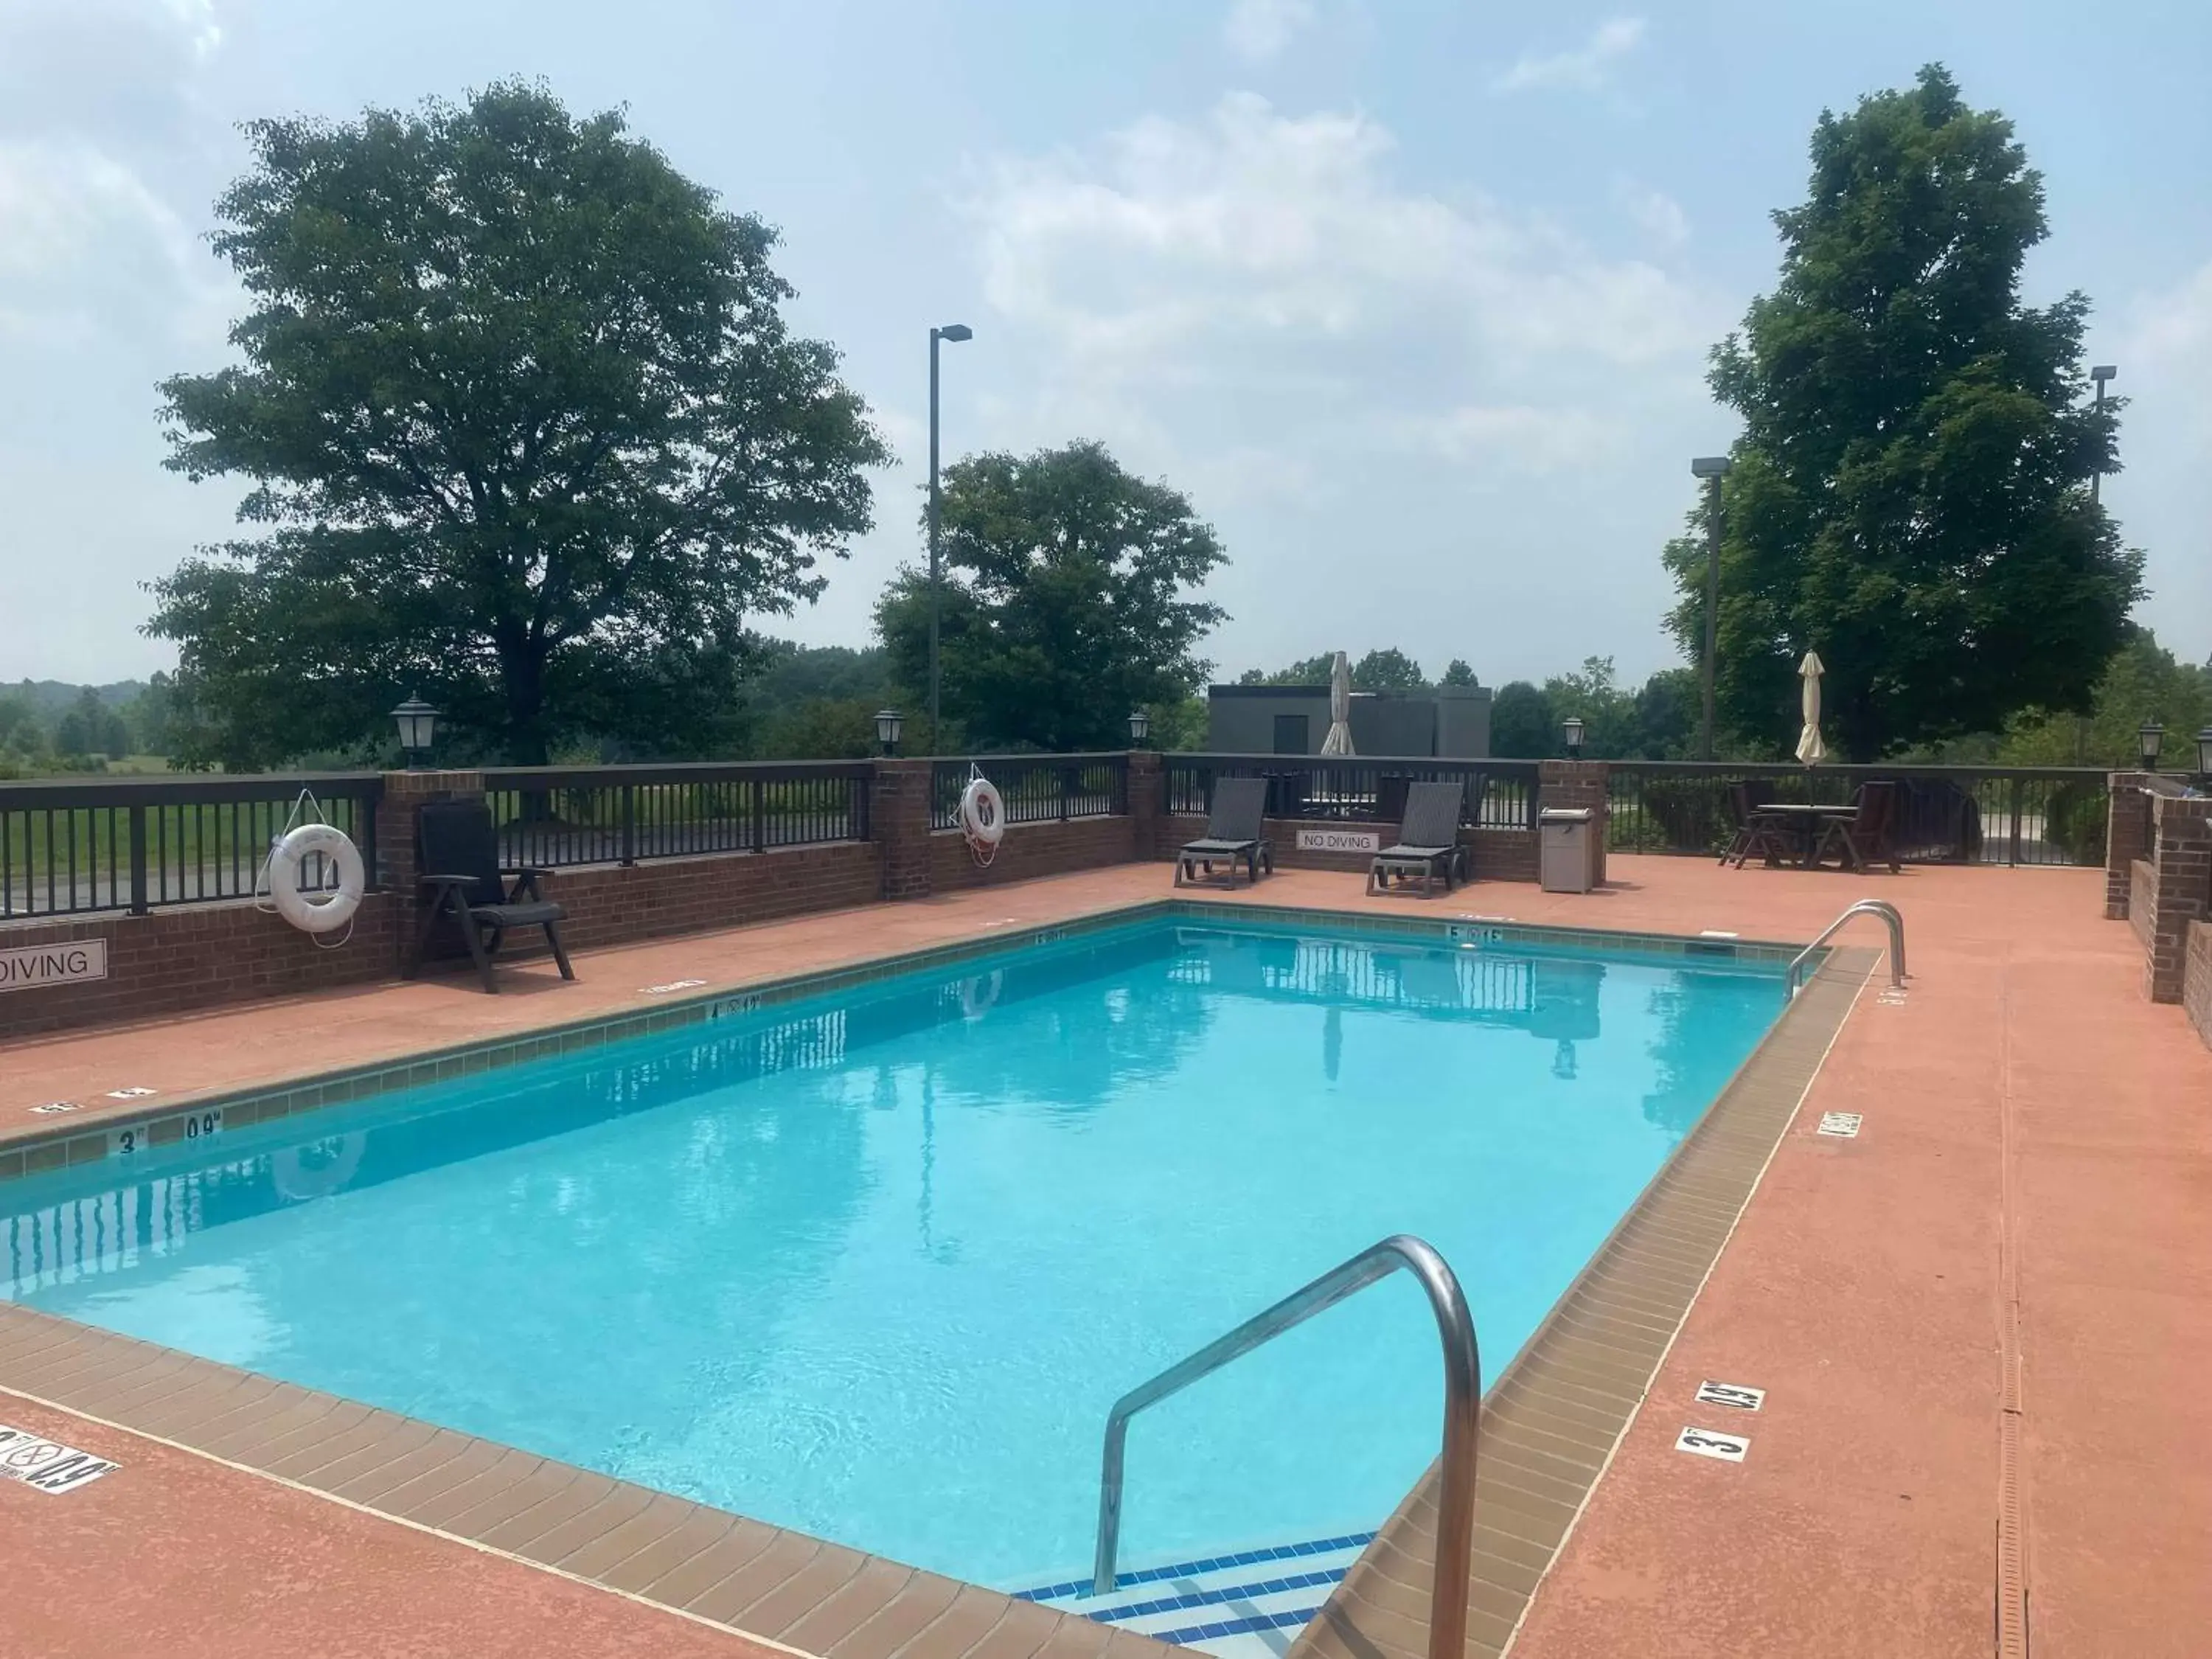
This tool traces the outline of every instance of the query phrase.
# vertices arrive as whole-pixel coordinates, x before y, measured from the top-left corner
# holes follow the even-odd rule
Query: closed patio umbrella
[[[1798,670],[1803,682],[1802,696],[1802,729],[1795,751],[1799,761],[1808,767],[1817,765],[1826,758],[1826,750],[1820,729],[1820,680],[1825,670],[1817,654],[1808,649]]]
[[[1320,751],[1322,756],[1350,756],[1355,753],[1348,722],[1351,691],[1348,655],[1340,650],[1334,654],[1331,679],[1330,706],[1331,724]]]

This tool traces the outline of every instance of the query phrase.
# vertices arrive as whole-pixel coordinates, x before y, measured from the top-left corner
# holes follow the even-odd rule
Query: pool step
[[[1266,1659],[1283,1652],[1323,1603],[1375,1534],[1368,1531],[1238,1550],[1212,1556],[1122,1571],[1111,1596],[1093,1597],[1089,1579],[1073,1579],[1012,1592],[1020,1598],[1228,1659]]]

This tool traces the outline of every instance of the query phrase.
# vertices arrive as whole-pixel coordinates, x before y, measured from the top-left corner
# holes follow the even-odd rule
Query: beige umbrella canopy
[[[1351,691],[1348,655],[1340,650],[1334,654],[1331,679],[1330,702],[1331,724],[1320,751],[1322,756],[1350,756],[1355,753],[1348,722]]]
[[[1808,767],[1821,763],[1827,753],[1820,729],[1820,680],[1825,670],[1817,654],[1808,649],[1798,671],[1803,681],[1802,697],[1802,728],[1796,750],[1797,759]]]

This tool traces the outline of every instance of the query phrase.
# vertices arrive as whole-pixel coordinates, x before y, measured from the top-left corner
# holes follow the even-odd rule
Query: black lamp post
[[[884,756],[890,757],[896,754],[902,731],[902,714],[895,708],[885,708],[878,711],[874,717],[878,740]]]
[[[1132,710],[1127,718],[1128,731],[1133,747],[1140,748],[1149,737],[1150,720],[1148,713],[1140,707]]]
[[[1577,761],[1581,759],[1585,733],[1585,722],[1579,717],[1569,717],[1562,723],[1568,759]]]
[[[2212,725],[2200,729],[2195,736],[2197,753],[2197,768],[2201,782],[2212,783]]]
[[[1722,481],[1732,467],[1731,457],[1697,457],[1691,461],[1692,476],[1708,483],[1707,544],[1701,672],[1700,757],[1706,761],[1713,760],[1716,708],[1716,670],[1719,557],[1723,534]]]
[[[963,323],[933,327],[929,333],[929,471],[927,504],[930,599],[929,665],[930,684],[930,752],[939,752],[941,585],[939,541],[941,501],[939,481],[939,342],[963,343],[973,338],[973,330]]]
[[[400,744],[408,770],[421,769],[428,762],[434,741],[439,711],[425,702],[416,693],[390,712],[397,725]]]
[[[2161,724],[2154,720],[2147,720],[2139,728],[2139,752],[2141,759],[2141,769],[2146,772],[2156,772],[2162,744],[2163,728]]]

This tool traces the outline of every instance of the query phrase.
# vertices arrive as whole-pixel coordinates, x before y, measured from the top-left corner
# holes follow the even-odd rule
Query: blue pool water
[[[1006,952],[963,964],[257,1127],[118,1174],[115,1161],[0,1187],[8,1294],[26,1303],[989,1583],[1065,1576],[1089,1561],[1103,1420],[1115,1395],[1383,1234],[1411,1231],[1435,1243],[1465,1282],[1490,1375],[1507,1361],[1784,1006],[1779,975],[1723,963],[1599,957],[1151,923]],[[1130,1437],[1125,1548],[1130,1559],[1376,1525],[1435,1452],[1442,1391],[1434,1329],[1417,1287],[1395,1279],[1139,1418]]]

